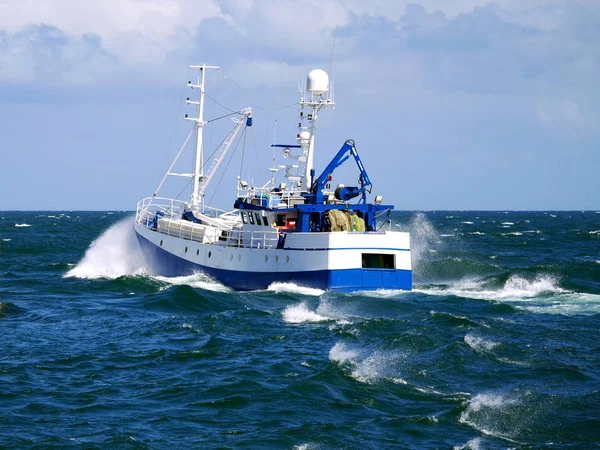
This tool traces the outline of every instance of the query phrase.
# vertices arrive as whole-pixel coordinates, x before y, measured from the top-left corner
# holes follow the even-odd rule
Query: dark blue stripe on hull
[[[412,272],[407,270],[379,269],[349,269],[294,272],[247,272],[213,268],[199,265],[178,257],[153,244],[142,236],[136,233],[144,253],[151,261],[153,267],[160,275],[172,277],[189,275],[198,272],[202,272],[216,279],[226,285],[237,290],[254,290],[265,289],[271,284],[277,282],[286,282],[326,290],[351,291],[385,289],[397,289],[410,290],[412,286]]]

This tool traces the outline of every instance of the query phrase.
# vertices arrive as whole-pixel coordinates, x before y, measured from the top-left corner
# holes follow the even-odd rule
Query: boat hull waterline
[[[263,249],[221,247],[211,244],[204,244],[158,233],[143,226],[136,225],[135,229],[138,240],[150,267],[158,274],[170,277],[185,276],[201,272],[236,290],[264,290],[274,283],[290,283],[313,288],[346,292],[365,290],[410,290],[412,286],[412,273],[410,263],[410,252],[407,248],[347,248]],[[398,265],[396,269],[373,269],[358,267],[349,267],[349,261],[360,259],[362,254],[376,251],[395,256]],[[408,233],[393,233],[403,235],[404,240],[408,241]],[[270,267],[274,270],[265,270],[265,266]]]

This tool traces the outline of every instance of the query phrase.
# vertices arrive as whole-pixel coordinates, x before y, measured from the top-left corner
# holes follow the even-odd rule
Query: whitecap
[[[596,231],[591,231],[587,234],[594,235],[600,235],[600,230],[594,230]]]
[[[471,348],[476,351],[481,353],[483,352],[490,351],[499,345],[499,343],[476,336],[472,335],[471,333],[467,333],[464,337],[464,342]]]
[[[23,223],[19,224],[15,224],[15,227],[22,228],[27,227],[31,227],[32,225],[26,223]]]
[[[515,224],[512,222],[502,222],[501,225],[504,225],[511,226]]]
[[[474,231],[476,232],[471,232],[468,234],[475,235],[485,235],[486,233],[478,231]]]
[[[319,314],[313,311],[309,310],[308,305],[304,302],[298,304],[289,306],[283,311],[282,315],[285,322],[290,323],[320,322],[327,321],[331,318]]]
[[[459,422],[472,427],[481,432],[488,435],[505,439],[510,441],[515,442],[502,428],[507,428],[502,419],[507,417],[511,417],[510,423],[515,419],[514,414],[510,414],[515,407],[519,405],[519,401],[515,398],[510,398],[504,395],[488,393],[490,394],[479,394],[475,396],[468,401],[466,410],[462,412],[459,418]]]
[[[466,224],[471,225],[474,223],[471,221],[464,221],[462,222],[460,223],[462,224]]]
[[[9,242],[13,240],[10,238],[3,238],[2,241],[5,242]]]
[[[541,275],[530,281],[518,275],[512,275],[505,283],[503,287],[499,289],[484,289],[485,280],[462,280],[449,286],[441,288],[434,287],[421,290],[415,289],[415,291],[433,295],[451,295],[479,299],[502,300],[518,300],[526,298],[530,298],[549,293],[556,294],[562,294],[570,292],[559,287],[558,282],[554,277],[547,275]]]
[[[523,236],[523,233],[521,232],[509,232],[507,233],[502,233],[502,235],[506,236],[510,235],[517,236]]]
[[[272,291],[278,293],[288,293],[304,295],[311,296],[318,296],[322,295],[325,291],[320,289],[301,286],[297,285],[293,283],[289,283],[275,282],[268,286],[267,290]]]
[[[341,343],[337,343],[330,349],[329,356],[329,360],[340,364],[351,363],[355,362],[359,354],[356,350],[349,349],[345,344]]]
[[[453,450],[480,450],[481,448],[481,438],[475,438],[470,440],[465,444],[461,446],[455,446],[454,445]]]
[[[362,383],[372,384],[382,379],[386,379],[397,384],[406,384],[405,380],[397,375],[399,363],[406,358],[405,355],[390,352],[376,351],[365,356],[361,350],[353,349],[342,343],[336,343],[330,351],[329,356],[330,361],[346,366],[350,369],[350,376],[356,380]]]
[[[208,275],[198,272],[191,275],[185,276],[175,277],[153,276],[152,278],[171,285],[187,285],[196,288],[219,292],[232,292],[231,288],[224,285],[211,278]]]

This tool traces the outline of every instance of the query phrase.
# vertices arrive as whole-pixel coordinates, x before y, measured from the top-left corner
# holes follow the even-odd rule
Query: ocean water
[[[0,448],[12,449],[103,448],[134,449],[248,448],[253,449],[579,449],[600,448],[600,212],[405,212],[394,215],[394,227],[413,232],[414,291],[341,294],[281,284],[256,292],[237,293],[200,274],[182,278],[150,277],[131,229],[131,212],[0,212]]]

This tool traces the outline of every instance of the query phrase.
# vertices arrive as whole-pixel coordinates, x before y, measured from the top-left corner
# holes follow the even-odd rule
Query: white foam
[[[304,302],[298,304],[289,306],[283,311],[282,315],[285,322],[290,323],[321,322],[330,320],[330,318],[321,315],[308,309],[308,305]]]
[[[521,236],[524,234],[521,232],[510,232],[506,233],[502,233],[502,235],[506,236],[508,235]]]
[[[474,231],[476,232],[471,232],[468,234],[475,235],[485,235],[486,233],[478,231]]]
[[[454,445],[453,450],[479,450],[481,449],[480,444],[481,446],[481,438],[475,438],[470,440],[464,445],[462,446],[455,446]]]
[[[350,376],[359,382],[371,384],[381,379],[387,379],[396,384],[407,384],[407,382],[396,374],[398,363],[405,357],[402,355],[380,351],[376,351],[370,354],[365,357],[360,350],[351,349],[342,343],[336,343],[330,351],[329,356],[330,360],[339,364],[350,366]]]
[[[498,437],[514,442],[507,434],[498,428],[499,419],[501,419],[509,413],[508,409],[519,403],[517,399],[497,394],[479,394],[468,401],[468,408],[459,416],[459,422],[470,426],[487,435]]]
[[[329,360],[338,363],[342,364],[349,363],[355,363],[359,353],[356,351],[348,348],[345,344],[341,343],[336,343],[332,348],[329,353]]]
[[[133,218],[127,218],[113,225],[91,244],[84,256],[75,267],[63,276],[68,277],[74,277],[88,279],[106,278],[113,279],[121,276],[143,274],[150,272],[147,267],[140,247],[133,229]]]
[[[594,230],[596,231],[591,231],[587,234],[594,235],[600,235],[600,230]]]
[[[460,223],[462,224],[466,224],[471,225],[474,223],[471,221],[464,221],[462,222]]]
[[[367,297],[378,298],[391,298],[395,297],[399,295],[405,295],[410,293],[410,291],[402,290],[380,289],[375,290],[361,291],[355,291],[349,294],[353,296]]]
[[[483,288],[484,281],[480,280],[464,280],[444,288],[430,288],[423,290],[414,289],[415,291],[434,295],[454,295],[467,298],[497,300],[520,300],[534,297],[544,294],[562,294],[570,292],[559,287],[557,281],[554,277],[547,275],[539,275],[535,280],[531,281],[517,275],[512,275],[506,282],[502,288],[494,290]]]
[[[3,238],[2,241],[5,242],[9,242],[13,240],[10,238]]]
[[[32,225],[25,223],[21,223],[23,224],[15,224],[15,227],[21,228],[26,227],[31,227]]]
[[[194,274],[186,276],[174,277],[154,276],[153,278],[159,281],[173,285],[187,285],[196,288],[219,292],[231,292],[231,289],[216,281],[203,273],[199,272]]]
[[[320,289],[301,286],[297,285],[293,283],[283,283],[277,282],[271,284],[266,290],[281,293],[290,293],[303,295],[314,296],[318,296],[322,295],[325,291]]]
[[[464,342],[470,347],[474,350],[481,353],[481,352],[490,351],[494,348],[499,345],[499,343],[481,338],[468,333],[464,338]]]
[[[511,226],[515,224],[512,222],[502,222],[501,225],[506,225]]]

